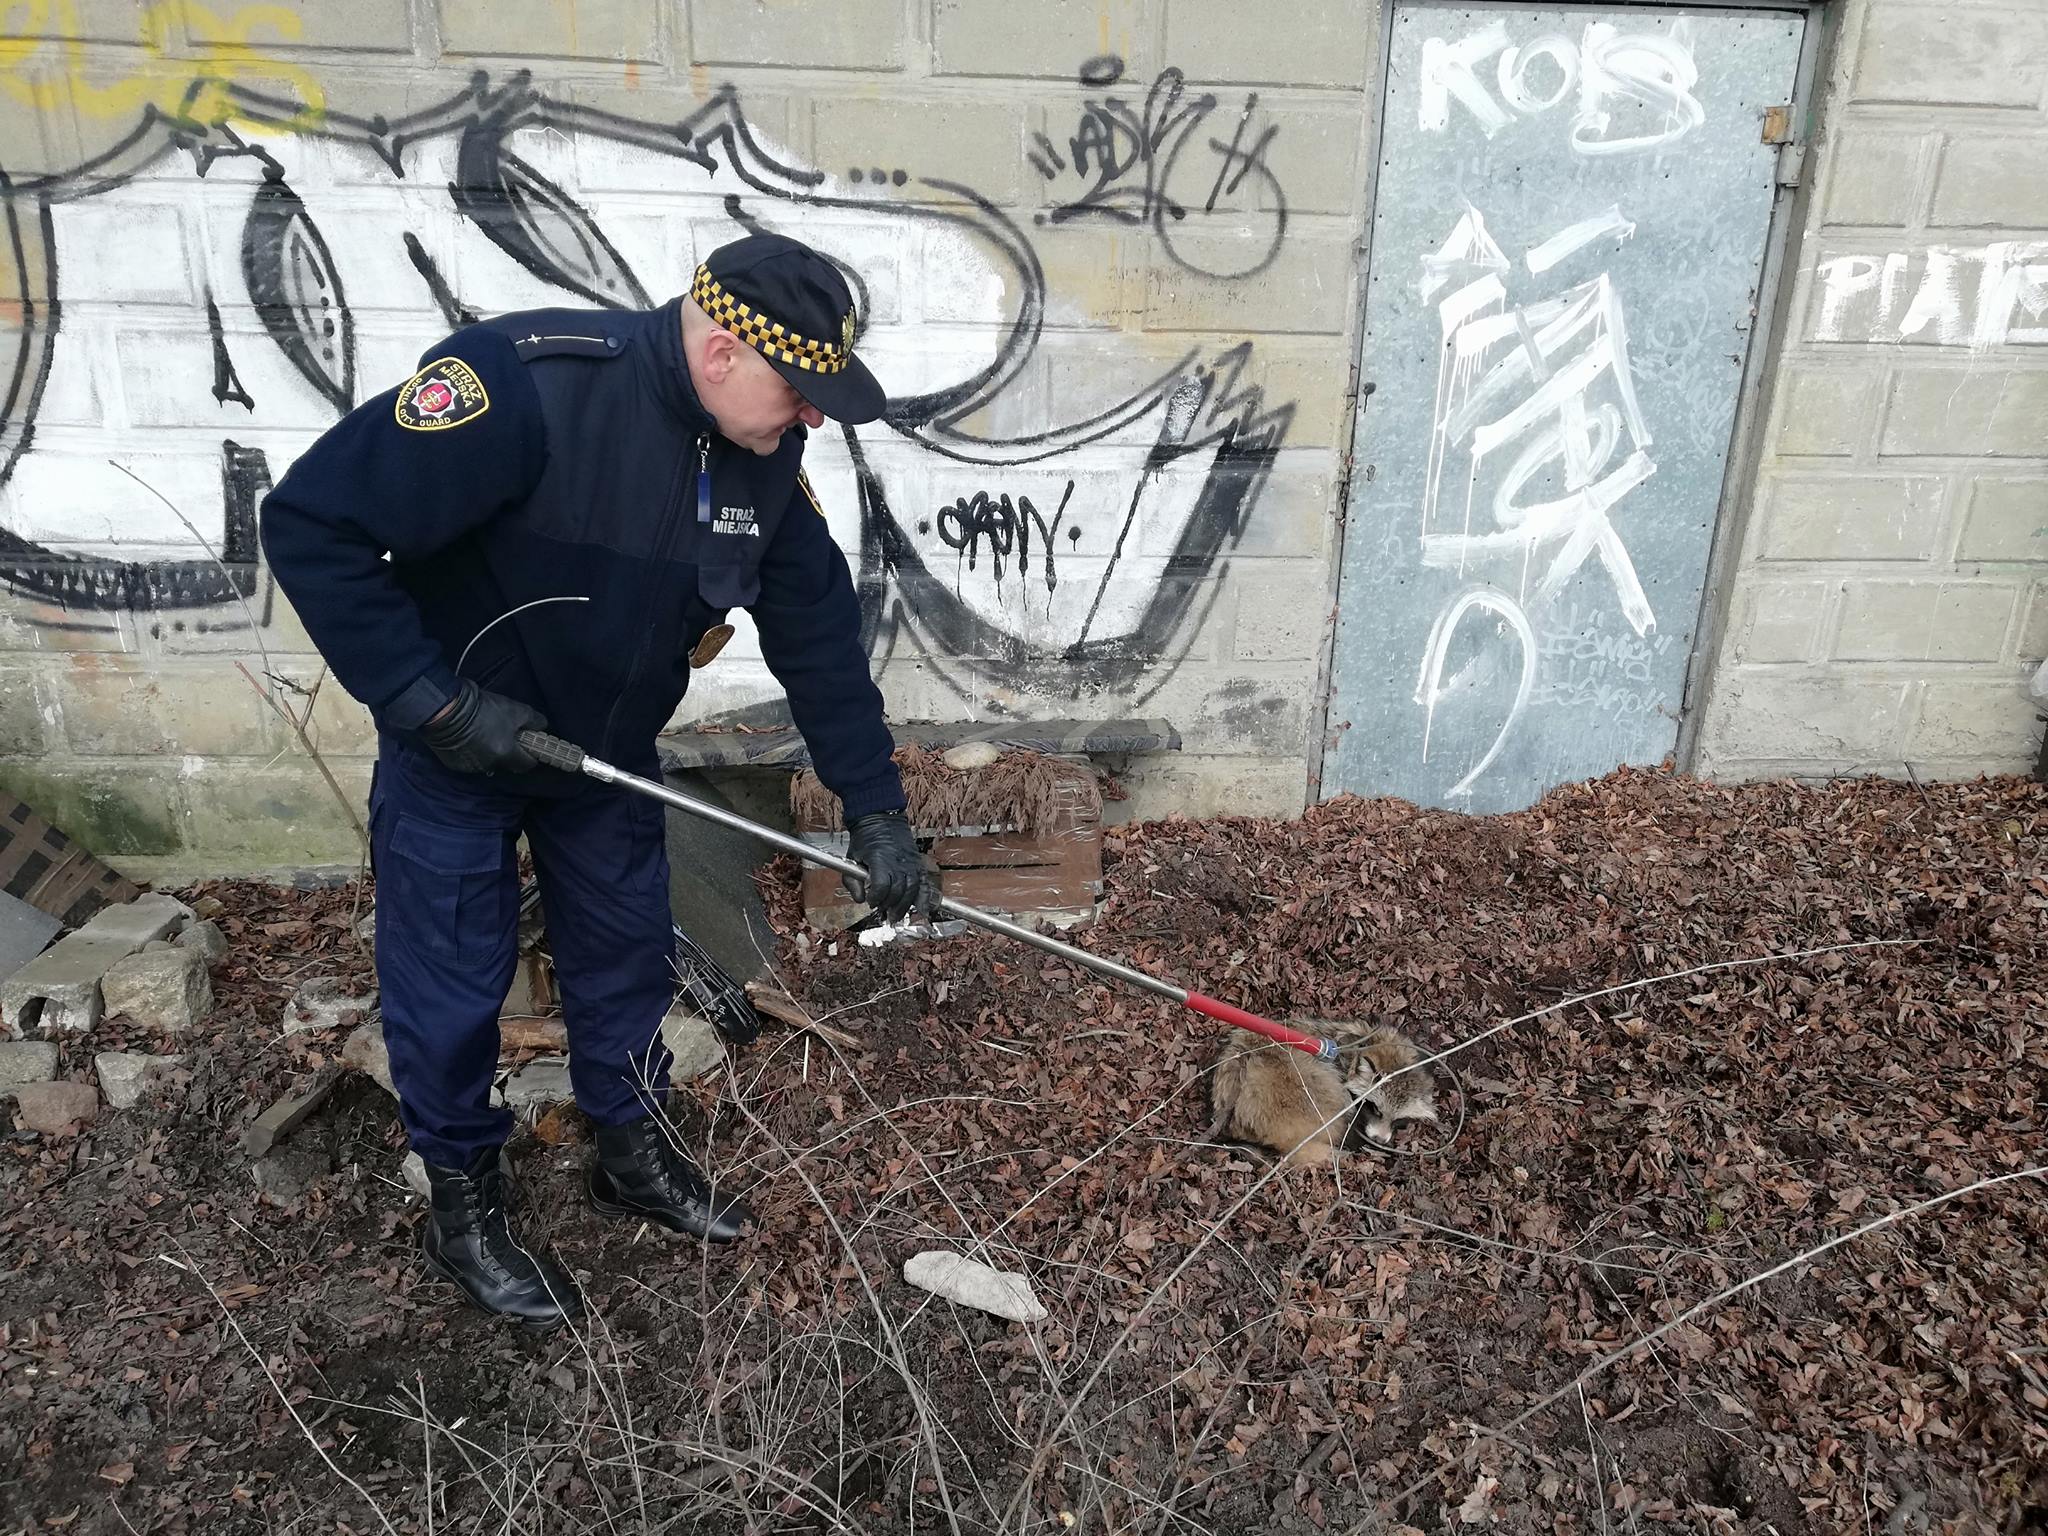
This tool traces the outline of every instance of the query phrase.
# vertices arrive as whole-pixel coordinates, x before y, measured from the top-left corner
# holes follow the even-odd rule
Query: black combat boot
[[[425,1164],[431,1191],[431,1213],[421,1241],[429,1266],[457,1285],[481,1309],[543,1331],[583,1315],[582,1301],[572,1281],[554,1264],[519,1245],[508,1230],[508,1188],[496,1147],[482,1150],[466,1169]]]
[[[735,1196],[716,1192],[674,1142],[672,1130],[658,1113],[623,1125],[596,1127],[596,1143],[599,1160],[590,1177],[589,1193],[592,1206],[602,1214],[650,1219],[672,1230],[723,1244],[735,1240],[753,1213]]]

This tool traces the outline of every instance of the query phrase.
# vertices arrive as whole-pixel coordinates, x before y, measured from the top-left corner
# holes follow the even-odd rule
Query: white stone
[[[539,1058],[524,1065],[510,1076],[504,1086],[504,1103],[512,1109],[537,1108],[574,1098],[568,1060],[564,1058]]]
[[[1026,1276],[998,1270],[955,1253],[935,1250],[918,1253],[904,1263],[903,1276],[906,1282],[952,1301],[1017,1322],[1038,1322],[1050,1315],[1038,1301]]]
[[[1001,756],[1001,750],[994,743],[975,741],[958,744],[944,752],[942,759],[947,766],[957,771],[973,771],[993,765]]]
[[[211,920],[197,920],[188,925],[174,941],[178,946],[196,950],[202,953],[209,968],[228,956],[230,948],[227,938],[217,923]]]
[[[102,1093],[113,1108],[123,1110],[131,1108],[152,1092],[160,1079],[180,1066],[185,1058],[178,1055],[163,1056],[124,1052],[101,1052],[94,1060]]]
[[[354,1021],[354,1016],[367,1013],[377,1006],[378,996],[375,991],[360,995],[350,993],[340,978],[319,975],[304,982],[286,1008],[280,1020],[280,1029],[286,1035],[341,1027]]]
[[[722,1070],[726,1059],[724,1045],[714,1025],[697,1014],[679,1008],[671,1010],[662,1023],[663,1040],[672,1056],[670,1079],[672,1084],[681,1085],[702,1076]]]
[[[59,1051],[56,1044],[45,1041],[21,1041],[17,1042],[0,1042],[0,1091],[30,1083],[51,1081],[55,1079],[59,1062]]]
[[[396,1098],[396,1092],[391,1075],[388,1050],[384,1039],[381,1022],[371,1021],[358,1026],[343,1044],[340,1055],[344,1064],[370,1077]]]
[[[203,956],[197,951],[173,947],[162,950],[147,950],[122,960],[107,971],[101,987],[107,1013],[123,1015],[146,1026],[176,1033],[193,1030],[212,1010],[213,998]]]

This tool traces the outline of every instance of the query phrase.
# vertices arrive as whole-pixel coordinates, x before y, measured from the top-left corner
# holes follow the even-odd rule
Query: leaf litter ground
[[[1277,1173],[1265,1152],[1205,1142],[1214,1026],[988,936],[872,949],[803,930],[792,862],[766,873],[781,980],[820,1028],[770,1030],[674,1106],[680,1132],[760,1213],[753,1240],[721,1251],[602,1221],[579,1202],[588,1130],[559,1110],[514,1137],[522,1229],[579,1274],[596,1307],[587,1329],[537,1340],[467,1311],[415,1261],[421,1211],[397,1179],[402,1140],[389,1096],[354,1077],[253,1178],[239,1128],[339,1050],[339,1034],[278,1038],[277,1015],[307,975],[371,982],[349,922],[356,892],[213,883],[233,946],[192,1084],[64,1143],[17,1132],[0,1151],[1,1530],[538,1531],[2023,1531],[2048,1522],[2048,1188],[2020,1179],[1895,1223],[1708,1310],[1504,1431],[1594,1362],[1740,1282],[1882,1215],[2048,1160],[2048,789],[2016,778],[1957,785],[1718,786],[1627,770],[1489,819],[1347,798],[1293,820],[1166,820],[1111,832],[1106,906],[1078,942],[1273,1016],[1383,1020],[1437,1051],[1574,996],[1688,968],[1858,942],[1872,947],[1708,972],[1557,1009],[1451,1056],[1445,1128],[1326,1171]],[[1028,1273],[1052,1317],[1030,1328],[951,1308],[900,1281],[903,1259],[935,1247]],[[92,1050],[133,1046],[120,1019],[65,1045],[68,1074],[88,1077]]]

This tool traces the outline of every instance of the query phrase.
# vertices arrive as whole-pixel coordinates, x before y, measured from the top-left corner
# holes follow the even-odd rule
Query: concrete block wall
[[[1995,0],[1858,0],[1842,8],[1797,254],[1785,339],[1771,370],[1763,444],[1698,744],[1697,767],[1714,775],[1875,773],[1943,778],[2031,768],[2042,730],[2021,685],[2048,652],[2048,7]]]
[[[659,303],[685,286],[697,258],[753,220],[800,234],[856,266],[870,289],[864,353],[897,397],[929,400],[905,430],[814,435],[810,470],[881,627],[874,663],[897,719],[1161,715],[1181,728],[1187,750],[1136,784],[1139,810],[1299,809],[1348,413],[1355,256],[1378,39],[1374,0],[1304,7],[1300,25],[1252,28],[1223,0],[1119,0],[1012,7],[967,0],[860,0],[803,8],[743,0],[371,0],[345,7],[65,2],[12,9],[0,94],[11,239],[0,362],[31,382],[11,400],[0,483],[0,780],[136,874],[354,861],[350,823],[272,702],[301,715],[349,799],[360,808],[375,742],[363,711],[329,680],[254,547],[253,510],[299,450],[350,405],[403,378],[458,314],[602,300]],[[740,637],[697,681],[682,718],[758,708],[779,696],[744,623]],[[909,557],[893,569],[861,552],[856,447]]]

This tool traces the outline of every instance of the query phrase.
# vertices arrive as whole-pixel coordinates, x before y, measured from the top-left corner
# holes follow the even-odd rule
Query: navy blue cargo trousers
[[[401,1117],[413,1150],[438,1166],[462,1166],[509,1134],[511,1113],[489,1103],[500,1047],[498,1019],[517,964],[518,869],[515,841],[523,831],[532,855],[570,1047],[571,1077],[577,1103],[598,1125],[637,1120],[665,1103],[670,1059],[659,1030],[676,990],[664,812],[656,802],[593,783],[560,797],[507,793],[489,776],[454,772],[411,741],[382,732],[369,803],[376,913],[375,951],[384,1031]]]

